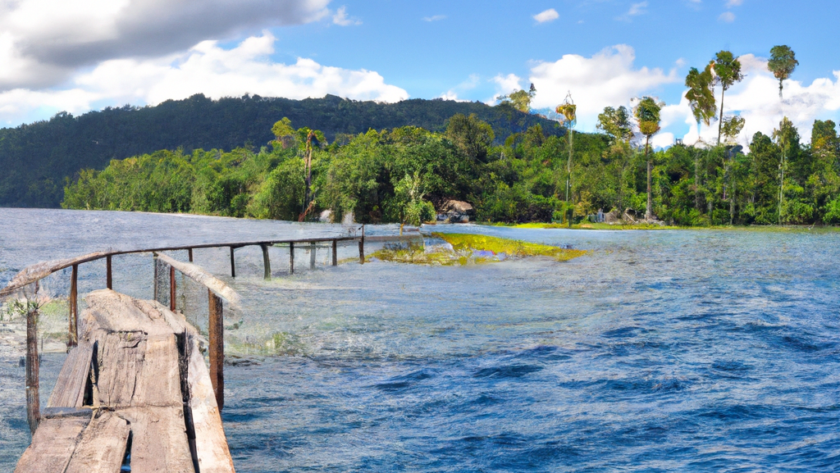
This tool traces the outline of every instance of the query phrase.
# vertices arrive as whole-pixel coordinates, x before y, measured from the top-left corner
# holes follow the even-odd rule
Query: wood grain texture
[[[64,473],[81,437],[83,429],[87,426],[90,418],[78,417],[61,417],[44,419],[33,436],[32,443],[20,459],[14,473]]]
[[[82,473],[119,472],[124,457],[130,432],[130,426],[128,422],[117,414],[106,411],[100,414],[98,418],[92,420],[85,429],[68,465],[65,473]]]
[[[84,392],[89,376],[92,354],[92,346],[83,340],[79,345],[71,349],[60,372],[54,388],[47,404],[48,409],[61,407],[74,408],[82,407]]]
[[[181,407],[137,407],[119,410],[118,415],[130,422],[132,436],[131,463],[132,471],[145,472],[194,473],[194,469],[186,432],[183,411]]]

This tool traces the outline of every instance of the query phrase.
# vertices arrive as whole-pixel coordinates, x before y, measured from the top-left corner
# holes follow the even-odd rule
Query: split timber
[[[117,472],[127,463],[132,472],[222,473],[234,470],[211,380],[200,349],[203,339],[184,317],[155,301],[138,300],[107,289],[90,292],[85,298],[88,308],[81,314],[79,344],[71,349],[30,445],[19,461],[15,473],[80,473]]]

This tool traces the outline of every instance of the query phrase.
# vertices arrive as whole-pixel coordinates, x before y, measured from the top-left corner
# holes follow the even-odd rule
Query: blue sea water
[[[542,257],[460,267],[413,266],[379,262],[361,265],[352,262],[353,247],[341,250],[346,262],[333,269],[319,260],[315,271],[302,266],[289,277],[281,249],[272,254],[275,279],[263,282],[259,249],[239,251],[235,287],[243,296],[244,306],[225,315],[240,327],[227,331],[226,401],[223,419],[237,471],[837,471],[840,460],[840,233],[813,231],[599,231],[533,230],[453,225],[439,230],[482,233],[590,250],[588,255],[562,264]],[[340,228],[223,219],[98,212],[0,210],[0,285],[28,263],[109,247],[142,246],[151,241],[228,241],[266,232],[285,234],[340,232]],[[23,371],[12,356],[0,360],[0,470],[10,470],[28,442],[24,410]],[[149,256],[122,259],[123,274],[115,277],[115,289],[143,298],[150,272]],[[196,263],[226,275],[227,252],[208,250],[196,254]],[[56,376],[62,355],[48,355],[43,375],[45,386]],[[101,288],[101,271],[94,268],[83,274],[82,290]],[[199,299],[185,304],[198,326],[203,323]],[[62,275],[51,284],[60,293]]]

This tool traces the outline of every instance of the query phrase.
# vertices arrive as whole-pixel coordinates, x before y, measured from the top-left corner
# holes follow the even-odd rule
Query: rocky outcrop
[[[447,223],[469,223],[471,215],[474,215],[474,209],[472,205],[467,202],[454,200],[447,200],[441,207],[437,220]]]

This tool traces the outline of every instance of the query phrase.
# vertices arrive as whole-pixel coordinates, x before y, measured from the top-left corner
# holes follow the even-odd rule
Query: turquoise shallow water
[[[231,365],[226,368],[225,427],[238,472],[302,471],[835,471],[840,463],[840,269],[837,265],[840,234],[809,232],[686,231],[616,232],[447,227],[449,231],[479,232],[591,250],[590,255],[564,263],[537,258],[467,267],[422,267],[378,262],[324,267],[285,276],[285,249],[273,253],[275,281],[263,282],[259,249],[238,252],[236,288],[244,297],[243,307],[225,315],[240,328],[227,331]],[[28,263],[112,246],[122,248],[163,240],[216,241],[263,233],[340,232],[342,228],[219,219],[118,213],[12,210],[0,210],[0,284]],[[23,371],[12,356],[0,360],[0,470],[9,470],[28,442],[23,409]],[[150,297],[151,257],[137,256],[114,263],[124,271],[115,277],[115,289],[140,297]],[[227,253],[208,250],[196,255],[197,263],[224,275]],[[183,306],[198,326],[203,324],[201,298],[188,292]],[[101,268],[82,273],[82,290],[101,285]],[[44,384],[57,374],[62,355],[48,355]],[[65,277],[59,275],[47,286],[60,295]],[[340,257],[353,258],[353,248],[346,248]]]

